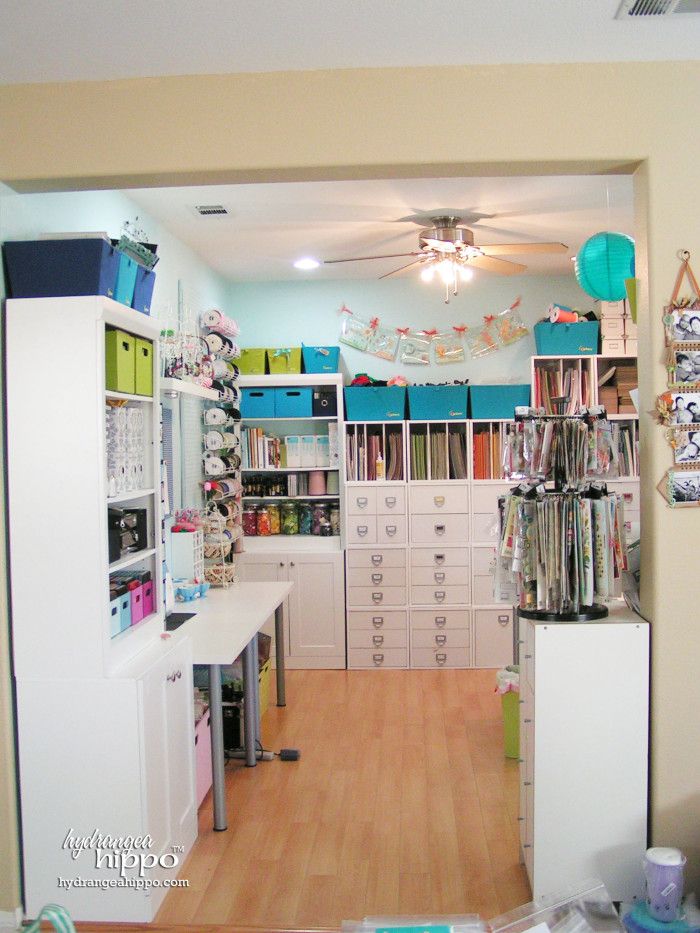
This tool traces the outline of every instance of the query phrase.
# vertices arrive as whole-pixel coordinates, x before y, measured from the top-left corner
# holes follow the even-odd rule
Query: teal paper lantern
[[[610,301],[619,301],[626,298],[625,280],[635,277],[635,249],[634,240],[624,234],[609,232],[602,232],[594,235],[587,240],[579,251],[576,259],[575,270],[578,283],[585,292],[597,300]]]

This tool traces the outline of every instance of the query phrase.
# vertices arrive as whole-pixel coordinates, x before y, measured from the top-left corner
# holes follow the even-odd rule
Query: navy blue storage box
[[[271,418],[275,417],[275,397],[273,388],[243,388],[241,398],[240,409],[242,418]]]
[[[523,384],[505,385],[470,385],[470,395],[471,419],[513,419],[516,406],[530,406],[530,386]]]
[[[290,387],[288,388],[274,388],[275,399],[274,403],[275,409],[275,417],[298,418],[312,417],[312,404],[313,392],[310,387]]]
[[[313,374],[324,373],[338,373],[340,347],[336,346],[306,346],[302,345],[302,353],[305,372]]]
[[[120,257],[120,253],[108,242],[99,238],[87,239],[67,239],[6,242],[3,246],[7,276],[8,296],[14,298],[55,297],[93,295],[103,295],[113,299]]]
[[[445,420],[466,419],[468,415],[468,386],[456,385],[412,386],[408,388],[409,417],[413,420]]]
[[[388,387],[374,386],[351,386],[344,389],[346,415],[346,421],[378,421],[403,420],[406,406],[406,388],[397,386]]]
[[[132,305],[135,310],[149,315],[152,297],[155,281],[155,271],[146,269],[145,267],[139,265],[136,272],[136,277]]]
[[[584,321],[578,323],[568,324],[541,322],[534,326],[534,332],[537,351],[538,355],[552,355],[556,356],[577,355],[592,355],[598,353],[599,331],[599,321]]]

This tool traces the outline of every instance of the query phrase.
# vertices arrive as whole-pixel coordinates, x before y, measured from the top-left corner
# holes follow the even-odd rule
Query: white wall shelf
[[[127,491],[107,498],[108,505],[130,502],[137,499],[146,497],[155,493],[155,489],[151,487],[149,488],[144,488]]]
[[[219,401],[219,394],[216,390],[193,383],[171,378],[161,378],[160,383],[160,389],[162,393],[174,393],[178,395],[187,395],[213,401]]]
[[[154,400],[152,396],[145,396],[120,392],[109,390],[105,390],[104,394],[106,399],[121,401],[132,401],[152,404]]]
[[[336,373],[334,374],[294,374],[240,375],[238,383],[240,387],[286,387],[309,386],[335,386],[340,388],[342,397],[342,374]]]
[[[125,569],[155,555],[156,551],[154,547],[135,552],[114,562],[109,564],[109,573]]]

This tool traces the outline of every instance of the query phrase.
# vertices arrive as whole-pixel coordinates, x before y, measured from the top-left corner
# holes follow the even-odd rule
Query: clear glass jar
[[[330,508],[330,523],[333,535],[340,535],[340,510],[338,505],[332,505]]]
[[[312,528],[312,535],[321,535],[321,528],[323,524],[330,526],[329,506],[325,504],[318,503],[313,505]]]
[[[261,506],[257,511],[257,536],[269,536],[271,533],[271,526],[269,512],[268,508],[265,506]]]
[[[252,536],[257,536],[257,516],[255,508],[243,509],[242,518],[243,535]]]
[[[269,516],[270,530],[270,535],[279,535],[281,532],[281,516],[279,504],[274,503],[267,506]]]
[[[281,513],[281,533],[287,535],[294,535],[299,533],[299,518],[297,506],[295,502],[287,501],[282,504]]]
[[[304,535],[311,535],[312,531],[312,523],[313,509],[310,502],[301,502],[298,507],[299,521],[299,534]]]

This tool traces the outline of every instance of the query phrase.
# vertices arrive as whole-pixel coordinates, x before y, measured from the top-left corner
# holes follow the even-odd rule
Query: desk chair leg
[[[286,706],[285,678],[285,657],[284,634],[284,619],[283,604],[280,604],[275,611],[275,630],[276,652],[276,674],[277,696],[277,706],[282,707]]]
[[[211,743],[214,827],[215,831],[223,831],[227,829],[227,817],[225,797],[224,746],[222,706],[221,672],[220,665],[209,665],[209,691]]]
[[[258,683],[258,674],[257,639],[255,636],[246,646],[243,652],[244,708],[244,735],[245,759],[247,767],[255,767],[257,763],[255,740],[256,725],[255,721],[256,705],[255,697]]]

